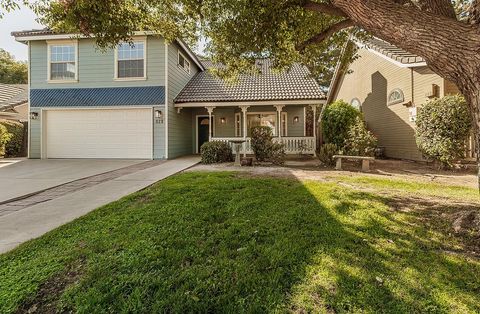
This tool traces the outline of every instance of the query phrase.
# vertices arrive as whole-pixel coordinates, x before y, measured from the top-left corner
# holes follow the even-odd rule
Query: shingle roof
[[[410,53],[387,42],[377,38],[371,38],[366,44],[367,47],[380,53],[394,60],[403,64],[409,64],[425,62],[423,58],[411,53]]]
[[[325,95],[314,78],[310,76],[310,72],[306,67],[295,63],[289,71],[277,72],[272,69],[272,65],[269,59],[257,60],[256,64],[259,69],[259,73],[240,75],[238,82],[230,84],[215,76],[208,70],[196,74],[184,88],[175,99],[175,103],[200,102],[219,102],[242,101],[294,100],[314,100],[325,99]],[[209,60],[202,60],[202,62],[207,69],[214,66]]]
[[[38,29],[26,30],[11,32],[11,35],[15,37],[29,36],[33,36],[38,35],[36,36],[45,35],[49,35],[56,34],[55,32],[47,28],[43,28],[45,29]]]
[[[14,107],[28,102],[28,86],[25,84],[0,84],[0,111],[10,110]]]

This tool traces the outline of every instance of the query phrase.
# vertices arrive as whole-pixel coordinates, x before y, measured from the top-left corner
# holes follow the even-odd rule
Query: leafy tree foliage
[[[0,48],[0,83],[9,84],[26,84],[28,79],[28,70],[26,62],[19,62],[15,60],[11,54],[4,50]]]
[[[453,161],[464,156],[465,150],[465,144],[471,131],[471,118],[466,101],[462,96],[457,95],[455,96],[446,96],[442,98],[433,100],[427,103],[420,108],[417,114],[416,127],[416,141],[419,148],[427,157],[437,160],[447,166],[451,166]]]
[[[351,127],[355,124],[356,120],[360,115],[360,111],[353,107],[349,104],[342,100],[338,100],[327,107],[324,111],[322,117],[322,122],[324,137],[326,142],[335,144],[339,148],[343,148],[348,137],[348,133]]]

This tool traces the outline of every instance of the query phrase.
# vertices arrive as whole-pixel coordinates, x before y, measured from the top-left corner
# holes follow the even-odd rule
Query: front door
[[[209,141],[209,118],[207,117],[197,117],[197,123],[198,127],[197,134],[197,153],[200,153],[200,149],[201,147],[204,143]]]

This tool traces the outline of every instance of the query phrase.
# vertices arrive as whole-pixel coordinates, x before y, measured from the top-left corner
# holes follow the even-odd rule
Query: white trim
[[[41,133],[40,140],[40,159],[45,159],[46,155],[46,147],[44,147],[44,146],[46,142],[45,140],[46,136],[46,127],[44,119],[46,118],[46,110],[42,109],[40,111],[40,129]]]
[[[387,96],[387,105],[389,106],[397,104],[402,103],[405,101],[405,96],[403,90],[399,88],[395,88],[389,92]],[[401,95],[401,99],[393,100],[395,101],[390,101],[390,98],[393,93],[394,93],[397,92]]]
[[[169,121],[168,117],[169,115],[169,86],[168,82],[169,76],[169,46],[167,42],[166,41],[164,42],[165,46],[165,80],[164,84],[165,88],[165,98],[164,102],[165,110],[165,115],[164,119],[165,127],[165,159],[169,159],[169,125],[168,127]]]
[[[191,66],[190,62],[182,52],[181,52],[179,48],[177,51],[177,67],[181,68],[184,71],[188,74],[190,74],[191,70]],[[188,64],[188,69],[185,69],[187,68],[181,66],[179,62],[180,56],[182,56],[184,60],[184,62],[187,62]]]
[[[324,100],[314,99],[310,100],[306,99],[307,100],[280,100],[258,101],[249,101],[215,102],[195,102],[181,103],[175,104],[175,107],[180,108],[187,107],[185,108],[196,107],[209,107],[207,106],[222,107],[254,106],[271,105],[300,105],[321,104],[325,104],[327,100],[323,99]]]
[[[285,135],[283,135],[281,134],[281,137],[288,137],[288,112],[284,111],[282,111],[281,113],[280,124],[279,122],[280,128],[280,133],[282,133],[283,129],[283,125],[282,120],[283,120],[283,116],[285,116]]]
[[[118,75],[118,44],[114,49],[114,76],[113,80],[116,81],[132,81],[147,80],[147,37],[145,36],[141,36],[139,37],[135,37],[131,39],[134,44],[140,42],[144,43],[143,58],[144,70],[143,77],[125,77],[119,78]]]
[[[404,68],[420,67],[427,66],[426,62],[405,63],[402,63],[389,57],[382,53],[369,47],[366,45],[357,41],[353,41],[359,48],[363,48],[369,51],[398,66]]]
[[[27,133],[27,158],[31,158],[30,150],[31,140],[31,121],[32,121],[30,117],[31,113],[30,98],[30,91],[31,79],[30,75],[31,69],[30,70],[31,62],[31,46],[29,41],[27,44],[28,53],[27,56],[27,63],[28,67],[27,76],[27,80],[28,84],[27,85],[28,95],[27,99],[28,99],[27,103],[28,105],[27,110],[28,118],[27,116],[28,121],[27,128],[28,128]]]
[[[47,83],[52,84],[52,83],[56,84],[61,83],[59,84],[66,83],[78,83],[78,79],[79,75],[78,70],[79,69],[78,64],[78,56],[79,52],[78,45],[78,40],[74,39],[72,40],[47,40]],[[57,45],[73,45],[75,53],[75,78],[67,80],[51,80],[51,47]]]
[[[237,112],[236,111],[234,120],[235,136],[237,137],[241,137],[242,135],[242,123],[241,116],[242,118],[241,112]],[[237,118],[240,125],[239,124],[239,128],[237,131]]]
[[[304,113],[304,137],[306,137],[307,128],[306,117],[306,112],[307,108],[306,110],[307,107],[305,106],[303,111]],[[315,121],[315,118],[314,119]]]
[[[200,153],[199,149],[198,132],[198,118],[203,117],[209,118],[209,115],[196,115],[195,122],[196,127],[195,128],[195,141],[196,145],[195,149],[195,153],[198,154]],[[212,123],[212,130],[214,135],[215,133],[215,115],[212,114],[211,117],[212,120],[208,122],[211,123]]]
[[[51,34],[49,35],[31,35],[15,37],[15,40],[19,42],[33,41],[36,40],[46,40],[67,39],[73,39],[90,38],[94,38],[93,34],[88,36],[81,34]],[[178,39],[177,40],[178,43],[195,63],[203,72],[205,69],[204,67],[198,59],[189,48],[182,40]],[[141,35],[145,36],[150,35],[160,35],[156,32],[150,31],[138,31],[133,33],[135,37]]]

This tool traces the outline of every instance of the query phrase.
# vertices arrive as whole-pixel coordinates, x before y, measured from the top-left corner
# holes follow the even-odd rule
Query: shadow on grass
[[[458,255],[447,255],[438,249],[456,244],[441,232],[423,225],[422,219],[412,212],[391,210],[390,199],[352,190],[333,183],[300,182],[293,179],[254,178],[231,173],[202,173],[181,174],[163,181],[148,189],[113,203],[0,257],[0,312],[14,311],[20,304],[35,304],[36,294],[40,285],[79,259],[87,261],[81,280],[57,293],[62,295],[56,306],[61,310],[74,310],[80,312],[256,312],[426,312],[479,311],[480,262]]]

